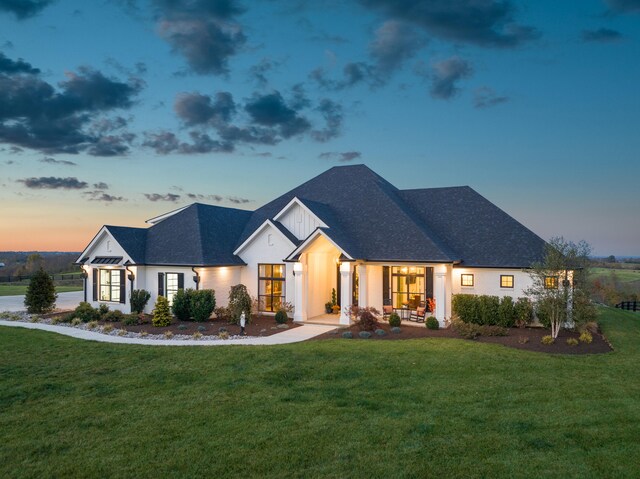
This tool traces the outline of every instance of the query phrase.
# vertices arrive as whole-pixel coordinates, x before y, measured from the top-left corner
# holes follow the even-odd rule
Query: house
[[[284,301],[294,305],[294,321],[304,322],[322,318],[334,287],[341,307],[340,324],[348,324],[347,306],[353,305],[394,308],[407,315],[431,298],[435,300],[435,316],[442,325],[451,315],[452,294],[463,293],[521,297],[532,282],[526,269],[543,258],[545,241],[468,186],[400,190],[364,165],[333,167],[254,211],[250,211],[195,203],[151,219],[147,229],[104,225],[77,259],[85,273],[85,298],[95,306],[104,303],[113,308],[129,311],[128,299],[132,289],[146,289],[152,294],[147,310],[151,311],[158,295],[171,299],[182,287],[215,289],[218,305],[225,305],[231,285],[243,283],[252,295],[259,298],[265,314],[274,313]]]

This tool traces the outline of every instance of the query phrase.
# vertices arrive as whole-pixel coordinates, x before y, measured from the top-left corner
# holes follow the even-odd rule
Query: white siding
[[[379,265],[367,265],[366,269],[367,273],[367,297],[368,305],[375,308],[382,313],[383,307],[383,266]]]
[[[215,292],[217,306],[227,306],[229,293],[231,286],[241,283],[241,271],[243,267],[217,267],[213,268],[197,268],[201,278],[200,289],[213,289]]]
[[[293,303],[294,299],[294,287],[293,264],[284,262],[284,259],[292,252],[294,247],[288,240],[284,238],[281,232],[269,225],[255,237],[239,254],[240,258],[248,265],[241,268],[240,277],[240,282],[248,288],[250,294],[254,297],[258,297],[258,264],[262,263],[269,264],[285,264],[286,273],[285,292],[287,302]]]
[[[515,299],[526,296],[524,291],[531,286],[532,282],[528,272],[518,269],[469,268],[453,268],[452,281],[452,288],[453,294],[473,294],[477,295],[510,296]],[[510,275],[514,276],[514,288],[500,288],[500,275]],[[474,274],[474,287],[469,287],[461,286],[461,274]]]
[[[302,240],[306,239],[315,229],[324,225],[315,215],[311,214],[307,210],[297,203],[293,203],[284,215],[279,218],[280,223],[299,239]]]

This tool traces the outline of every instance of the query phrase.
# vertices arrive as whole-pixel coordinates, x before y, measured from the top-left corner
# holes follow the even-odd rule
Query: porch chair
[[[414,311],[412,311],[409,319],[412,321],[420,322],[424,322],[425,321],[426,311],[426,307],[419,307]]]
[[[387,319],[393,312],[393,305],[392,307],[391,299],[385,299],[383,302],[383,319]]]

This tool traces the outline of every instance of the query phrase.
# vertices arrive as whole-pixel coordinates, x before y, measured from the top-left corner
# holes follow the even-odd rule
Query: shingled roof
[[[403,261],[460,263],[466,266],[491,267],[528,267],[543,257],[545,241],[469,187],[433,188],[401,191],[364,165],[352,165],[332,168],[252,212],[195,203],[148,228],[107,227],[136,263],[171,265],[240,265],[245,263],[232,253],[251,236],[266,220],[270,220],[296,245],[302,243],[273,218],[296,197],[328,226],[321,229],[352,258],[370,261]]]

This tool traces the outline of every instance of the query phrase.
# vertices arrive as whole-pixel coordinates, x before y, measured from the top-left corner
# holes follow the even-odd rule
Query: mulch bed
[[[171,331],[175,335],[191,335],[196,332],[200,332],[204,335],[210,335],[219,333],[220,328],[225,328],[231,336],[240,334],[240,326],[222,320],[214,319],[205,322],[183,321],[174,321],[171,325],[164,327],[155,327],[151,322],[152,316],[144,314],[146,323],[137,325],[126,325],[121,322],[117,322],[97,321],[101,325],[111,324],[116,329],[123,329],[130,332],[138,333],[144,331],[150,334],[163,334],[167,331]],[[291,329],[301,326],[289,320],[287,323],[287,328],[279,328],[273,316],[260,316],[253,317],[250,323],[245,326],[245,334],[248,336],[254,336],[263,337],[282,332],[286,329]],[[52,313],[42,316],[46,318],[52,318],[56,316],[63,316],[69,313],[69,311]],[[201,332],[198,328],[203,325],[207,330]],[[187,326],[181,330],[180,325]]]
[[[375,333],[368,339],[359,338],[358,334],[361,330],[357,325],[353,325],[348,328],[340,328],[316,337],[310,340],[342,339],[342,332],[351,331],[353,335],[353,340],[364,341],[372,341],[401,340],[423,338],[452,338],[467,341],[501,344],[507,347],[531,351],[555,354],[598,354],[610,352],[612,349],[604,337],[599,333],[594,333],[592,344],[580,343],[576,346],[570,346],[565,342],[569,338],[579,339],[580,333],[572,331],[561,330],[555,343],[550,345],[542,344],[541,340],[543,336],[551,334],[549,329],[536,327],[526,328],[510,328],[507,336],[481,336],[474,340],[464,339],[451,328],[435,330],[430,330],[423,326],[401,326],[401,333],[393,333],[388,323],[381,323],[379,327],[385,331],[385,336],[379,336]]]

